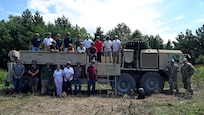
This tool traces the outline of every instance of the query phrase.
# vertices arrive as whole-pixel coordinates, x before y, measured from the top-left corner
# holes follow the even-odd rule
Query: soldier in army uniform
[[[169,79],[170,89],[170,93],[173,94],[173,86],[175,86],[176,92],[177,94],[179,92],[178,85],[178,78],[177,73],[179,70],[179,69],[178,65],[173,62],[175,62],[174,59],[172,59],[170,60],[171,64],[166,67],[166,71],[168,72]]]
[[[194,68],[192,64],[188,62],[186,58],[183,59],[183,64],[181,68],[182,79],[185,90],[186,89],[191,93],[189,94],[193,95],[193,89],[191,85],[191,77],[193,74],[195,69]]]

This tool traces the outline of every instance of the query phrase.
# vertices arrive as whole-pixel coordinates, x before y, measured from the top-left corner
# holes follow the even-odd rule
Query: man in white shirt
[[[49,48],[52,43],[54,40],[55,39],[51,38],[52,34],[49,32],[48,31],[47,38],[44,38],[43,42],[44,48],[45,51],[49,51],[50,48]]]
[[[107,57],[109,57],[109,62],[112,63],[112,41],[110,40],[110,36],[107,36],[105,41],[103,42],[104,52],[105,59],[105,63],[107,63]]]
[[[121,45],[121,41],[119,40],[117,35],[116,34],[112,43],[113,55],[113,63],[119,63],[119,56]]]
[[[91,40],[89,35],[87,35],[85,40],[84,41],[84,45],[86,49],[86,53],[88,54],[88,51],[91,46],[91,43],[94,41]]]
[[[71,63],[69,60],[67,63],[67,67],[64,68],[63,73],[64,80],[63,85],[63,92],[64,90],[67,94],[68,96],[68,94],[72,95],[72,82],[74,73],[74,69],[71,67]]]

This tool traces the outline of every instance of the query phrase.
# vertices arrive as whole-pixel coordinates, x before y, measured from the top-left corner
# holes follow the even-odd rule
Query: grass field
[[[141,100],[136,99],[138,95],[129,96],[125,95],[116,97],[110,96],[98,94],[94,96],[86,97],[86,95],[67,97],[63,98],[59,98],[48,96],[32,96],[25,94],[21,97],[14,97],[10,95],[5,95],[1,93],[0,98],[0,115],[42,115],[101,115],[204,115],[204,88],[203,90],[204,84],[204,66],[196,67],[196,71],[193,77],[193,86],[195,90],[193,96],[189,95],[181,86],[180,89],[180,94],[170,95],[169,94],[166,87],[164,92],[159,94],[153,94],[145,99]],[[6,89],[5,88],[0,90],[2,91]]]

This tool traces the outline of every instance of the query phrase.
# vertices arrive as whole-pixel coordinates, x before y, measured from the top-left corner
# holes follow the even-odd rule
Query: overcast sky
[[[43,17],[44,21],[49,22],[47,21],[54,22],[54,19],[63,15],[68,18],[72,25],[78,24],[81,27],[85,27],[90,34],[92,34],[96,31],[96,27],[101,26],[105,33],[109,30],[113,29],[118,24],[123,22],[130,28],[132,32],[138,28],[143,34],[154,35],[159,34],[166,43],[168,39],[175,40],[175,37],[181,32],[185,32],[186,29],[191,29],[194,33],[196,29],[204,24],[204,0],[1,0],[0,9],[0,20],[4,19],[7,20],[9,15],[21,15],[27,8],[34,13],[38,10]]]

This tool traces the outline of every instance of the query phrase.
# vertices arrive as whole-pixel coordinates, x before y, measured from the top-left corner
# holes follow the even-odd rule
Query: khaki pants
[[[45,94],[47,92],[48,80],[41,80],[41,94]]]
[[[119,63],[119,51],[113,51],[113,63]]]
[[[107,57],[109,57],[109,63],[112,63],[112,52],[110,51],[104,51],[105,61],[106,64],[107,62]]]

